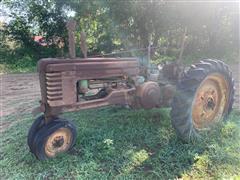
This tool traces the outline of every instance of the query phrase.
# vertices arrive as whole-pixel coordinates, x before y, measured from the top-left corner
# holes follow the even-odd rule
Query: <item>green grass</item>
[[[31,65],[23,67],[20,66],[16,64],[0,64],[0,74],[18,73],[30,73],[38,71],[36,70],[36,65]]]
[[[5,131],[1,136],[0,169],[1,178],[4,179],[173,179],[177,178],[190,179],[219,179],[240,178],[240,122],[239,120],[240,112],[236,110],[231,114],[227,123],[220,123],[216,128],[204,135],[202,141],[189,144],[183,142],[178,139],[171,125],[169,114],[169,109],[155,109],[147,111],[141,110],[130,110],[122,108],[112,107],[104,108],[64,114],[64,117],[71,119],[77,125],[78,133],[77,143],[73,149],[68,153],[60,155],[54,159],[43,161],[38,161],[28,150],[26,143],[27,132],[33,120],[30,115],[14,116],[5,117],[1,121],[13,121],[19,118],[18,121]]]

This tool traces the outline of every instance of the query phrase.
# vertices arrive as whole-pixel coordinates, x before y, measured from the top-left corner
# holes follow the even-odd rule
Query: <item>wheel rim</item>
[[[72,141],[72,134],[70,129],[66,128],[60,128],[49,136],[46,142],[45,147],[45,152],[48,157],[53,157],[57,155],[58,153],[65,152],[70,148]]]
[[[227,107],[226,107],[228,103],[229,99],[229,87],[227,82],[223,76],[220,74],[217,73],[210,75],[205,78],[198,88],[195,95],[192,108],[192,114],[193,124],[195,128],[200,129],[206,128],[206,127],[215,122],[222,117]]]

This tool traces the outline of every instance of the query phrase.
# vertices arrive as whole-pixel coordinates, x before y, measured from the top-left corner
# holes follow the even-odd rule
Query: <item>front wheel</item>
[[[185,73],[180,81],[177,86],[176,94],[172,102],[172,108],[171,112],[172,124],[180,138],[186,141],[199,137],[199,132],[210,127],[215,123],[222,119],[226,119],[232,108],[233,103],[234,99],[234,81],[227,65],[219,60],[211,60],[203,60],[196,64],[191,66],[189,70]]]
[[[76,139],[76,133],[77,135],[76,129],[74,125],[68,121],[64,120],[60,120],[56,121],[53,121],[46,125],[41,128],[35,135],[34,139],[33,144],[35,148],[33,153],[34,153],[36,157],[40,160],[42,160],[55,157],[56,156],[61,153],[65,152],[72,148],[75,143]]]
[[[42,115],[38,117],[33,123],[30,128],[28,132],[27,141],[30,151],[31,152],[33,152],[34,151],[33,142],[35,135],[39,129],[43,126],[44,126],[44,116]]]

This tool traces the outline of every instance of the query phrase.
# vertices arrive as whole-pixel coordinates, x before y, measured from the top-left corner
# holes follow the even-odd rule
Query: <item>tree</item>
[[[80,33],[83,31],[87,34],[88,52],[89,56],[100,54],[109,53],[117,50],[130,49],[147,48],[149,44],[153,47],[161,47],[155,48],[152,54],[156,54],[156,57],[163,55],[175,58],[179,55],[180,51],[181,41],[183,33],[187,28],[187,39],[186,46],[183,52],[183,57],[187,54],[194,56],[210,56],[221,57],[225,56],[226,52],[231,53],[238,51],[239,24],[238,17],[238,7],[236,3],[212,2],[189,2],[165,1],[129,1],[107,0],[90,1],[78,0],[61,1],[53,0],[46,1],[44,0],[25,0],[21,1],[15,0],[5,0],[5,2],[12,11],[12,21],[8,26],[9,34],[16,40],[21,41],[23,46],[30,48],[33,47],[31,37],[36,34],[44,35],[49,45],[37,56],[42,57],[59,55],[58,49],[53,42],[56,37],[61,37],[64,41],[66,51],[68,42],[67,44],[66,22],[69,18],[69,13],[75,12],[74,18],[77,22],[77,28],[76,32],[77,42],[77,56],[82,56],[79,46]],[[42,53],[48,51],[52,53]],[[39,53],[38,51],[33,53]]]

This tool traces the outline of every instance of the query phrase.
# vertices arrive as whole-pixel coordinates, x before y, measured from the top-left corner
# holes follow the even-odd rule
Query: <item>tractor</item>
[[[73,34],[74,23],[68,23],[69,39],[69,50],[70,58],[47,58],[39,60],[37,65],[41,92],[41,97],[40,106],[34,112],[42,112],[42,115],[36,118],[29,130],[27,140],[30,151],[40,160],[52,158],[59,154],[69,150],[75,145],[77,134],[76,128],[73,123],[58,116],[65,112],[70,112],[113,105],[125,106],[134,109],[142,108],[147,109],[167,107],[172,108],[170,113],[173,128],[176,130],[176,134],[184,141],[189,141],[197,139],[201,136],[201,132],[207,130],[221,120],[226,120],[232,109],[234,98],[234,81],[228,66],[222,61],[214,59],[203,59],[189,67],[184,67],[179,63],[171,63],[160,66],[152,72],[141,66],[136,58],[87,58],[85,53],[84,58],[77,58],[75,55],[74,32]],[[86,50],[83,43],[82,51]]]

